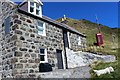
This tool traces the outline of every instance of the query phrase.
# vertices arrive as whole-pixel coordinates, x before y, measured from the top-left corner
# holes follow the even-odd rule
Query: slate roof
[[[32,14],[24,10],[21,10],[19,7],[24,4],[21,4],[17,6],[20,6],[18,7],[18,11],[24,14],[26,14],[34,17],[38,19],[40,19],[44,21],[46,21],[50,23],[54,24],[60,27],[61,28],[63,28],[75,33],[77,33],[77,34],[82,36],[85,37],[87,36],[81,33],[69,26],[63,23],[61,23],[50,18],[46,16],[42,16],[42,18],[38,16]]]
[[[76,33],[85,37],[87,37],[85,35],[81,33],[69,26],[63,23],[61,23],[50,18],[45,16],[42,17],[42,18],[50,22],[60,26],[66,29]]]

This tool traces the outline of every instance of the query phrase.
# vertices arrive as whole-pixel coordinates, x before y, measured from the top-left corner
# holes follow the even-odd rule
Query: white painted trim
[[[36,13],[36,3],[34,3],[34,15],[38,15]]]
[[[44,30],[43,31],[43,36],[46,36],[46,26],[44,21],[43,26]]]
[[[30,1],[28,1],[28,12],[35,15],[38,16],[42,17],[42,8],[40,4],[39,7],[39,15],[37,14],[36,13],[37,8],[36,7],[37,3],[34,2],[33,14],[32,12],[30,12],[30,6],[31,8]]]
[[[79,35],[78,40],[78,45],[81,45],[82,44],[81,40],[81,37]]]
[[[31,8],[30,1],[28,1],[28,12],[35,15],[35,2],[33,8],[33,12],[30,12],[30,6]]]
[[[39,16],[42,17],[42,6],[39,6],[39,11],[40,9],[39,13]]]
[[[48,62],[47,53],[47,49],[45,49],[45,62]]]
[[[28,12],[31,13],[30,10],[30,1],[28,1]]]
[[[66,52],[67,64],[68,69],[69,67],[69,61],[68,63],[69,55],[69,50],[71,50],[67,48],[69,47],[65,47]]]
[[[63,55],[65,55],[64,51],[62,51],[62,55],[63,65],[63,69],[66,69],[65,60],[65,56]]]
[[[71,32],[67,32],[68,41],[69,45],[69,48],[71,48],[70,38],[70,34],[69,33]]]

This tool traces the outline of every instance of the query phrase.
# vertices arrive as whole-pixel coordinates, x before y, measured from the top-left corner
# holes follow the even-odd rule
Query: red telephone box
[[[98,46],[100,46],[104,44],[102,34],[101,33],[97,33],[96,36]]]

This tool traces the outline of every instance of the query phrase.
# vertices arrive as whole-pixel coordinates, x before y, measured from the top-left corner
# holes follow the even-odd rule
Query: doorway
[[[62,50],[58,50],[57,48],[56,52],[57,56],[57,61],[58,69],[63,69],[63,59],[62,54]]]

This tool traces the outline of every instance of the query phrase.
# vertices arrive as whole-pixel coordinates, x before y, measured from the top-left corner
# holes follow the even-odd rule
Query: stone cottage
[[[42,15],[42,7],[43,3],[39,0],[25,0],[21,3],[17,4],[9,0],[4,0],[4,2],[0,1],[0,28],[0,74],[2,78],[11,77],[19,77],[26,74],[26,76],[35,77],[36,77],[35,73],[36,74],[49,68],[48,71],[50,71],[58,69],[65,69],[69,68],[69,63],[66,59],[70,56],[67,56],[68,50],[76,51],[86,47],[86,36],[67,25],[63,23],[60,23],[48,17]]]

